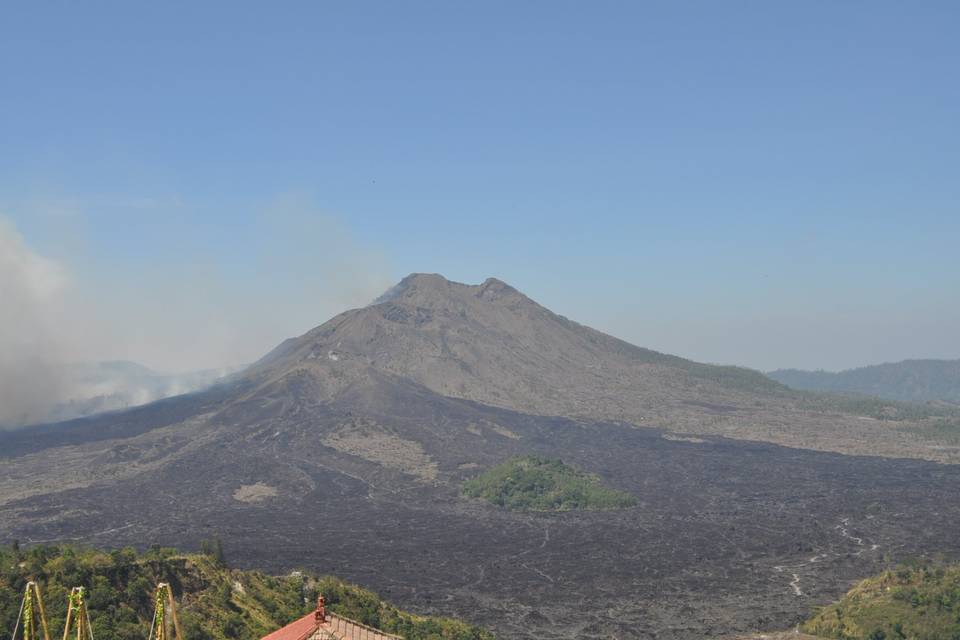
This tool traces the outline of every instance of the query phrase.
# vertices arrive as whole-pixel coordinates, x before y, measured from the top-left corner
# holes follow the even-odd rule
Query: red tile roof
[[[299,619],[265,636],[262,640],[304,640],[317,630],[318,625],[314,611],[310,613]]]

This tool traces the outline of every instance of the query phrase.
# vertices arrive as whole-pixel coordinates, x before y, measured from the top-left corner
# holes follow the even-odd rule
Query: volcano
[[[888,421],[864,414],[864,405],[793,391],[749,369],[701,364],[629,344],[555,314],[499,279],[468,286],[428,274],[413,274],[365,308],[349,310],[303,335],[286,341],[243,372],[204,392],[171,398],[124,412],[0,433],[0,537],[28,542],[71,540],[102,546],[160,544],[194,548],[215,534],[221,538],[231,563],[281,572],[305,566],[364,584],[410,609],[463,617],[512,638],[703,638],[711,634],[787,626],[842,592],[851,579],[874,571],[887,555],[960,551],[954,532],[960,517],[960,471],[952,463],[960,453],[924,431],[925,423],[894,405],[881,407]],[[638,498],[636,506],[613,512],[513,513],[461,495],[463,481],[521,454],[559,458]]]

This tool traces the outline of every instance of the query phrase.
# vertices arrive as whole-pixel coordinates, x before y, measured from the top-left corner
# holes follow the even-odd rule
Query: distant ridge
[[[767,374],[770,378],[795,389],[851,394],[860,394],[907,402],[944,402],[960,404],[960,360],[911,359],[893,363],[887,363],[845,370],[835,373],[821,370],[809,371],[794,369],[780,369]]]

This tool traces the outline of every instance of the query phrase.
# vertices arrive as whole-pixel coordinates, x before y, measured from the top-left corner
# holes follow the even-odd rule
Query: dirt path
[[[790,565],[777,565],[773,567],[775,572],[782,573],[789,570],[791,579],[788,585],[796,597],[801,597],[806,595],[800,586],[801,582],[801,574],[803,570],[830,557],[844,555],[841,553],[818,553],[804,562]],[[855,536],[850,533],[850,517],[842,519],[834,528],[839,533],[841,537],[854,543],[860,548],[853,555],[858,557],[867,552],[873,552],[880,548],[880,544],[872,543],[867,547],[862,537]]]

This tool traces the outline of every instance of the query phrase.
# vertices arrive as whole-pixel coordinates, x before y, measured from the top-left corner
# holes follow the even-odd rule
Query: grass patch
[[[560,460],[526,456],[511,459],[464,483],[463,492],[467,497],[481,498],[506,509],[521,511],[605,510],[631,507],[637,503],[636,496],[604,486],[597,477],[566,465]]]
[[[960,418],[960,407],[942,403],[913,403],[861,395],[846,394],[848,395],[825,392],[799,391],[795,393],[799,401],[798,406],[803,409],[819,411],[832,411],[870,417],[880,420],[901,421],[913,421],[937,418]]]

